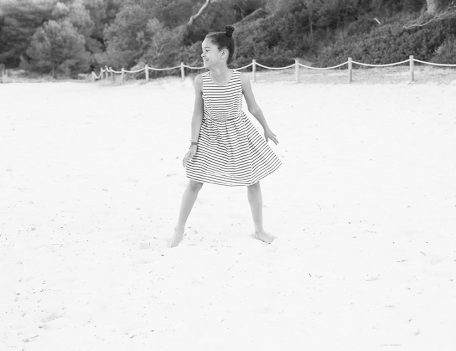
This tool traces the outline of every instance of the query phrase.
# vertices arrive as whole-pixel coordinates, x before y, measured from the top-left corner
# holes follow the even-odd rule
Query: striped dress
[[[193,158],[186,163],[186,177],[199,182],[230,186],[242,186],[251,185],[273,172],[281,165],[281,161],[267,143],[263,135],[259,133],[242,109],[242,100],[243,96],[241,82],[241,75],[239,71],[233,70],[229,82],[222,85],[217,84],[212,80],[210,71],[202,73],[202,93],[204,112],[199,135],[197,150]]]

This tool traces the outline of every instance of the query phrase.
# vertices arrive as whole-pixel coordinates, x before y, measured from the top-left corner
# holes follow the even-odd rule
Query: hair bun
[[[232,36],[233,31],[234,33],[234,27],[229,25],[225,26],[225,32],[226,36],[231,38]]]

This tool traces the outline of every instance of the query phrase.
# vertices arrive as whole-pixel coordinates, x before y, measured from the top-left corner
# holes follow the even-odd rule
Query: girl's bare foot
[[[172,248],[178,246],[181,241],[183,240],[184,234],[184,228],[176,228],[175,227],[173,239],[172,237],[170,244],[170,248]]]
[[[264,231],[260,231],[252,234],[252,237],[256,239],[264,242],[270,244],[275,238],[274,236]]]

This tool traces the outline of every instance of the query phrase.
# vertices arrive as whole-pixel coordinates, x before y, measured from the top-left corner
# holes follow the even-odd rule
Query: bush
[[[357,61],[374,64],[383,64],[401,61],[412,55],[419,59],[430,61],[439,51],[442,55],[445,52],[451,53],[453,41],[449,40],[445,45],[447,39],[456,35],[456,17],[428,24],[422,27],[415,27],[407,30],[398,22],[376,28],[369,33],[354,35],[345,40],[337,40],[332,47],[326,47],[319,53],[319,61],[324,65],[332,65],[340,63],[351,57]]]
[[[432,62],[439,63],[452,64],[456,64],[456,36],[454,35],[453,35],[449,37],[437,48],[435,56],[432,58]]]
[[[347,35],[350,36],[356,36],[361,34],[362,33],[368,33],[377,25],[375,21],[373,19],[365,17],[350,23],[347,26]]]

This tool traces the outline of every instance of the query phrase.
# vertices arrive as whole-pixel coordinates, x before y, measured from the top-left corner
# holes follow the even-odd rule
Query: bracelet
[[[191,142],[191,146],[194,145],[198,145],[198,142],[192,141]]]

